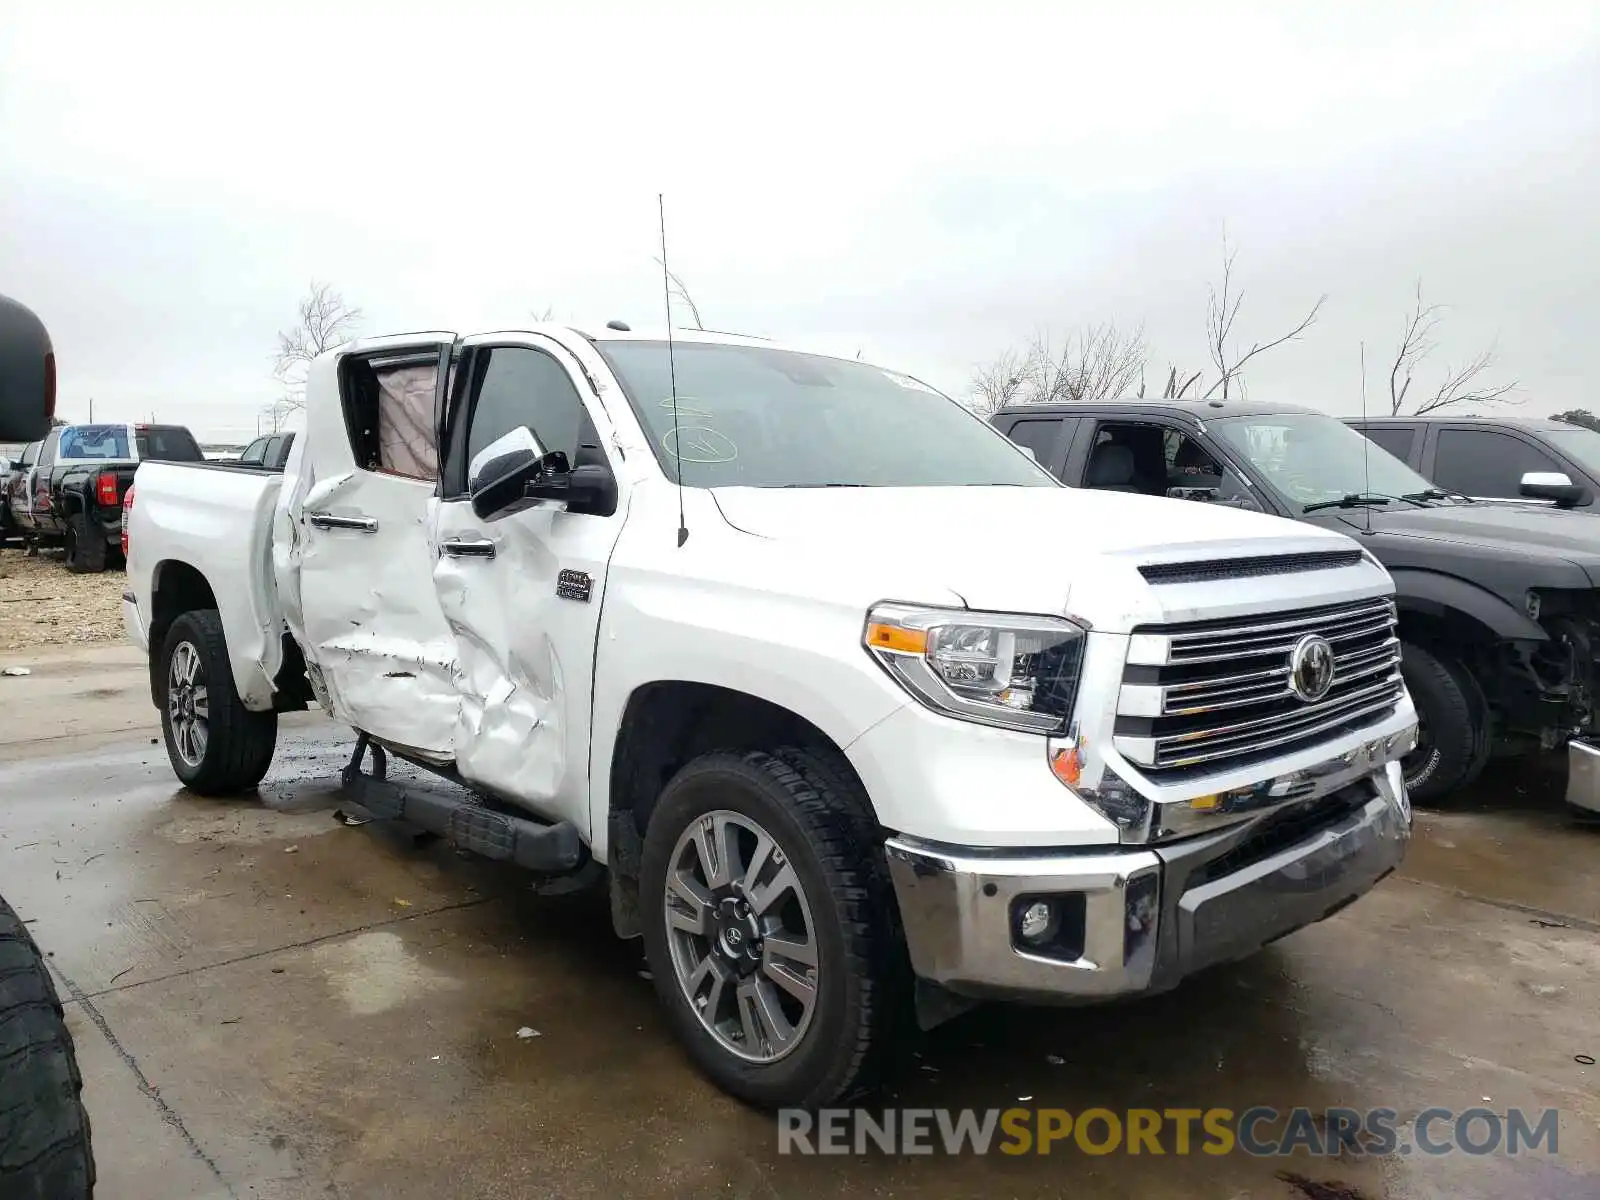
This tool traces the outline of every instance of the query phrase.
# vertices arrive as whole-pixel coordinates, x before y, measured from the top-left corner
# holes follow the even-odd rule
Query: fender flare
[[[1487,628],[1498,638],[1525,641],[1546,641],[1550,637],[1538,623],[1490,591],[1460,578],[1436,572],[1412,569],[1390,569],[1395,584],[1397,605],[1402,615],[1408,610],[1433,615],[1460,614]]]
[[[87,511],[88,507],[85,491],[86,479],[80,479],[58,485],[53,490],[60,500],[60,509],[63,519],[68,519],[77,513]]]

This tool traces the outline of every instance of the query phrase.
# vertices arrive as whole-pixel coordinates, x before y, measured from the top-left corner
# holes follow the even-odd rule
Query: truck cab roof
[[[1291,414],[1314,414],[1320,411],[1307,406],[1278,402],[1262,402],[1242,400],[1147,398],[1127,398],[1032,404],[1005,405],[995,411],[994,415],[1059,415],[1112,409],[1123,410],[1145,410],[1153,417],[1179,418],[1196,420],[1215,419],[1225,416],[1269,416]]]

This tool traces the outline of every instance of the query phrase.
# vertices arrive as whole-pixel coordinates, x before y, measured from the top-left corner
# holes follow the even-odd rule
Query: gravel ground
[[[73,575],[63,567],[60,551],[47,551],[34,558],[27,558],[21,549],[0,549],[0,652],[28,651],[32,648],[113,640],[123,636],[120,604],[125,582],[125,573],[119,566],[97,575]]]

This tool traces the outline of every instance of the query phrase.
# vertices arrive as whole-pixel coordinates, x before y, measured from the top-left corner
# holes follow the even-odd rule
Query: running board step
[[[569,822],[546,824],[492,810],[467,797],[453,795],[431,788],[393,783],[386,779],[386,752],[361,733],[351,760],[342,773],[342,785],[352,800],[375,819],[400,822],[443,837],[460,848],[497,861],[506,861],[528,870],[550,873],[571,871],[581,863],[585,851],[575,827]],[[362,770],[362,760],[369,747],[373,758],[373,773]]]

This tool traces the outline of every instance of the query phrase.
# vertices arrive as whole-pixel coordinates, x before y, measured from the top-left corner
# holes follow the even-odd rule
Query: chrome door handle
[[[458,557],[494,558],[496,553],[496,543],[487,539],[452,539],[441,542],[441,548],[444,553]]]
[[[306,513],[307,519],[312,527],[331,530],[336,529],[370,533],[377,533],[378,523],[375,518],[358,516],[348,516],[318,511]]]

